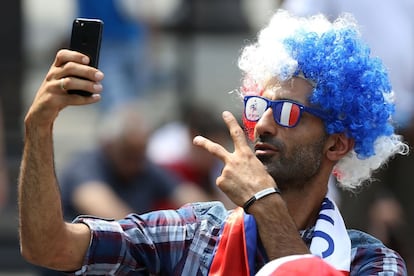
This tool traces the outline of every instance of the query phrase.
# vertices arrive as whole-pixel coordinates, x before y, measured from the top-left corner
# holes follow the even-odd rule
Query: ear
[[[354,140],[348,137],[343,133],[339,133],[337,134],[333,134],[329,136],[326,145],[326,155],[329,160],[336,161],[340,160],[343,156],[345,156],[348,152],[354,148]]]

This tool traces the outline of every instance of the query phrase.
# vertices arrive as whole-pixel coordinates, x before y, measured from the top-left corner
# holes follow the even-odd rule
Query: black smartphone
[[[73,21],[72,30],[70,44],[70,49],[80,52],[87,55],[90,59],[89,65],[98,68],[101,43],[102,38],[103,24],[104,24],[102,20],[98,19],[81,18],[77,18]],[[77,90],[68,90],[68,94],[77,94],[83,96],[90,96],[93,94],[87,91]]]

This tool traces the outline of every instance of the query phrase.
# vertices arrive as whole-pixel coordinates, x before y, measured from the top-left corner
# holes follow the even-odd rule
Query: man
[[[69,105],[79,105],[97,102],[100,98],[102,73],[85,65],[89,62],[82,54],[64,50],[59,52],[25,119],[26,138],[19,187],[20,233],[22,255],[28,260],[36,264],[79,274],[208,275],[252,275],[270,261],[288,256],[313,254],[320,257],[333,269],[345,275],[406,275],[405,263],[397,253],[385,247],[380,241],[362,232],[346,229],[341,216],[333,201],[326,197],[328,180],[332,172],[344,188],[353,189],[369,178],[371,171],[376,169],[395,153],[406,154],[408,148],[394,132],[390,120],[393,112],[392,91],[384,68],[379,60],[369,57],[369,49],[361,41],[354,22],[347,16],[332,24],[321,16],[308,19],[299,19],[279,10],[268,25],[260,34],[258,42],[244,49],[239,64],[245,75],[241,91],[245,105],[244,119],[249,136],[254,139],[254,152],[250,147],[243,131],[231,113],[223,111],[223,118],[228,127],[234,143],[234,152],[229,152],[220,145],[200,136],[194,137],[194,144],[202,147],[224,161],[224,168],[216,182],[219,187],[239,208],[229,212],[218,202],[193,203],[176,210],[154,212],[138,216],[133,214],[118,222],[90,217],[80,217],[72,223],[66,223],[62,218],[60,198],[53,167],[52,125],[60,110]],[[66,94],[66,89],[82,89],[95,93],[92,97],[86,98]]]

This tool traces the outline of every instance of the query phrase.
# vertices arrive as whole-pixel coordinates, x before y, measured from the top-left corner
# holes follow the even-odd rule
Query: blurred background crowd
[[[240,118],[242,105],[236,91],[241,77],[237,65],[237,58],[243,45],[252,40],[277,8],[281,7],[300,15],[310,15],[323,11],[332,21],[342,12],[352,12],[361,26],[362,35],[372,47],[372,53],[382,58],[389,70],[397,100],[396,127],[410,144],[414,145],[414,2],[410,0],[385,1],[317,0],[40,0],[16,0],[3,3],[0,12],[1,55],[0,72],[0,275],[60,275],[31,266],[20,257],[17,230],[16,186],[22,148],[24,115],[49,67],[57,50],[68,47],[73,19],[77,17],[101,18],[105,22],[100,63],[100,68],[105,74],[103,100],[94,106],[70,107],[61,113],[55,125],[56,170],[60,182],[65,215],[68,220],[85,213],[108,217],[119,218],[130,212],[140,213],[161,208],[174,208],[191,201],[220,200],[230,208],[234,206],[215,186],[215,178],[220,172],[222,163],[191,144],[192,137],[200,134],[219,142],[231,149],[232,145],[220,115],[223,110],[231,111]],[[376,174],[373,182],[355,195],[336,190],[338,203],[348,226],[370,232],[401,253],[407,262],[409,271],[414,268],[414,215],[413,154],[391,160],[387,167]]]

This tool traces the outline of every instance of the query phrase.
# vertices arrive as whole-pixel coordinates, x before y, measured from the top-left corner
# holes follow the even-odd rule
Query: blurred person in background
[[[153,88],[157,73],[155,69],[154,54],[152,50],[151,39],[160,24],[163,24],[175,11],[181,2],[181,0],[154,0],[150,1],[138,0],[77,0],[77,17],[98,18],[103,20],[104,24],[99,66],[105,73],[107,77],[102,81],[105,88],[102,100],[98,105],[103,112],[109,109],[136,99],[145,98],[150,90]]]
[[[147,23],[137,18],[132,18],[127,15],[122,4],[122,0],[77,0],[77,17],[98,18],[104,21],[103,35],[102,40],[99,67],[105,72],[107,76],[103,82],[105,89],[105,93],[99,105],[101,111],[105,112],[112,108],[143,96],[145,94],[149,84],[152,67],[149,43],[149,27]]]
[[[394,118],[397,132],[402,134],[410,146],[414,145],[414,20],[414,1],[410,0],[386,1],[364,0],[284,0],[282,7],[300,16],[307,16],[319,13],[323,13],[332,20],[336,18],[342,13],[347,12],[355,16],[361,26],[362,37],[371,45],[372,54],[381,58],[387,67],[396,98],[396,112]],[[412,182],[414,175],[414,155],[405,156],[398,156],[389,163],[386,170],[379,171],[374,177],[374,184],[368,189],[362,189],[357,199],[344,193],[343,207],[344,215],[349,224],[355,227],[372,233],[389,246],[398,250],[407,260],[410,270],[414,270],[414,254],[411,250],[414,246],[414,219],[414,206],[412,200],[414,189]]]
[[[193,200],[204,200],[204,198],[198,198],[196,193],[192,193],[190,188],[183,188],[178,178],[164,169],[150,161],[146,155],[147,145],[153,129],[148,119],[149,114],[145,114],[137,105],[123,105],[103,116],[102,122],[98,124],[98,135],[96,147],[87,151],[75,154],[70,162],[59,177],[61,187],[63,207],[66,219],[72,220],[79,214],[89,214],[103,217],[119,219],[130,213],[142,213],[161,208],[175,208]]]
[[[214,200],[218,200],[224,203],[228,209],[236,207],[215,184],[216,178],[220,175],[223,165],[222,161],[204,150],[194,145],[192,141],[195,136],[201,135],[223,145],[230,145],[230,139],[227,129],[216,112],[210,107],[214,104],[204,103],[195,103],[186,105],[181,112],[181,119],[176,121],[169,122],[155,131],[150,140],[148,150],[149,157],[156,163],[162,166],[175,175],[184,182],[195,185],[202,190],[210,201]]]

